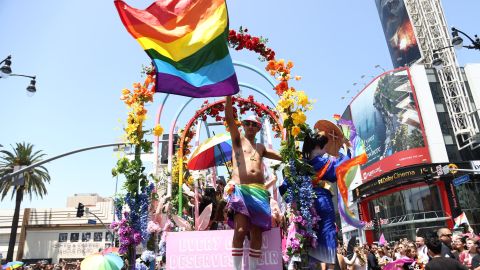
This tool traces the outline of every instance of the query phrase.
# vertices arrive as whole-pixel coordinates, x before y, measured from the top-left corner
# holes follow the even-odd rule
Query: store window
[[[70,236],[70,242],[78,242],[79,240],[79,233],[71,233]]]
[[[103,232],[94,232],[94,242],[101,242],[103,237]]]
[[[378,218],[386,219],[403,216],[410,214],[416,214],[421,213],[427,216],[432,216],[431,212],[439,211],[443,211],[443,207],[437,186],[424,186],[420,187],[416,187],[400,191],[380,197],[369,202],[368,204],[369,212],[374,215],[374,207],[379,206]]]
[[[480,196],[477,194],[480,194],[480,179],[476,179],[477,175],[471,182],[466,183],[456,187],[456,190],[460,205],[463,211],[466,215],[471,227],[473,228],[475,232],[480,232]],[[471,176],[472,178],[475,176]]]
[[[105,241],[108,242],[112,242],[113,238],[113,237],[112,233],[107,231],[105,234]]]
[[[68,237],[68,233],[59,233],[59,238],[58,242],[67,242]]]
[[[411,240],[415,240],[415,231],[420,228],[437,228],[445,225],[445,216],[439,190],[437,186],[422,186],[403,190],[383,196],[368,202],[368,210],[371,218],[376,217],[388,222],[382,226],[381,231],[388,241],[395,241],[403,238],[407,238]],[[375,213],[375,206],[378,206],[379,213]]]
[[[89,242],[91,238],[91,233],[89,232],[85,232],[83,233],[82,234],[82,242]]]

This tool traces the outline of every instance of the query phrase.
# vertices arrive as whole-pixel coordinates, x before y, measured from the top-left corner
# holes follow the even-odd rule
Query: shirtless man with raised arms
[[[256,267],[261,254],[262,232],[271,229],[270,195],[264,184],[265,180],[262,167],[262,157],[278,160],[282,160],[280,155],[275,151],[268,149],[262,144],[255,143],[255,137],[262,127],[260,120],[254,115],[248,117],[242,121],[242,127],[245,134],[240,133],[234,119],[231,96],[227,96],[225,112],[226,116],[226,120],[232,139],[232,162],[233,166],[232,181],[228,184],[226,188],[228,196],[227,203],[228,210],[233,212],[233,220],[229,219],[229,223],[234,229],[234,234],[232,244],[232,253],[234,264],[234,269],[238,270],[242,269],[243,252],[243,242],[248,233],[250,234],[249,267],[250,270],[257,269]]]

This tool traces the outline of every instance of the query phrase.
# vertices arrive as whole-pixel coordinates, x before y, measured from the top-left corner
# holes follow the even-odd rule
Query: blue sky
[[[133,82],[141,81],[141,65],[150,63],[148,57],[121,24],[112,1],[44,1],[4,0],[0,2],[1,31],[0,58],[12,55],[14,73],[37,75],[37,94],[28,98],[25,89],[30,80],[14,77],[0,80],[0,143],[8,149],[17,142],[30,142],[50,156],[85,147],[120,141],[122,133],[122,124],[126,116],[126,108],[119,99],[121,89],[130,87]],[[340,98],[360,90],[363,83],[368,83],[368,77],[377,75],[382,71],[373,67],[378,64],[388,70],[392,66],[374,1],[324,1],[314,0],[292,1],[228,0],[231,29],[237,29],[241,25],[248,28],[253,35],[261,35],[269,39],[268,45],[276,51],[278,57],[292,60],[295,64],[294,73],[304,77],[294,87],[305,91],[318,102],[308,116],[308,121],[311,125],[318,119],[331,119],[333,113],[342,113],[349,100]],[[111,148],[80,153],[46,164],[52,179],[48,187],[49,194],[43,199],[24,200],[22,207],[65,207],[66,197],[76,193],[98,193],[105,197],[114,193],[115,180],[110,173],[117,159]],[[443,0],[443,5],[449,26],[455,26],[471,35],[480,33],[477,21],[480,4],[479,0]],[[167,130],[170,125],[170,121],[178,107],[187,98],[175,97],[168,100],[161,123]],[[240,69],[237,73],[240,81],[256,85],[273,95],[266,82]],[[243,51],[231,53],[234,60],[243,61],[263,69],[264,63],[259,62],[254,54]],[[480,62],[479,51],[458,51],[460,64]],[[156,94],[154,104],[149,106],[149,119],[146,126],[151,127],[163,94]],[[202,101],[197,99],[179,119],[179,126],[183,127]],[[146,7],[150,2],[129,0],[128,4],[140,8]],[[6,198],[0,205],[2,209],[13,208],[14,202]],[[250,90],[243,90],[243,94],[251,94]]]

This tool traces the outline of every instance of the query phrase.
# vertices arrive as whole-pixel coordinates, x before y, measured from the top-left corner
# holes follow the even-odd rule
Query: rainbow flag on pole
[[[122,21],[127,30],[139,43],[152,60],[156,69],[156,91],[192,97],[209,97],[230,95],[238,93],[239,89],[237,78],[229,52],[227,43],[228,33],[228,14],[225,0],[162,0],[156,1],[144,10],[133,8],[120,0],[115,0],[115,5]]]

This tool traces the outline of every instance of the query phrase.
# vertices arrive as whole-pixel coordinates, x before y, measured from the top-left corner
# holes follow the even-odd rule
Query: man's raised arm
[[[233,143],[238,146],[241,142],[240,138],[240,134],[237,127],[233,113],[232,98],[231,96],[226,96],[225,115],[226,120],[229,131],[231,136],[232,142]]]

